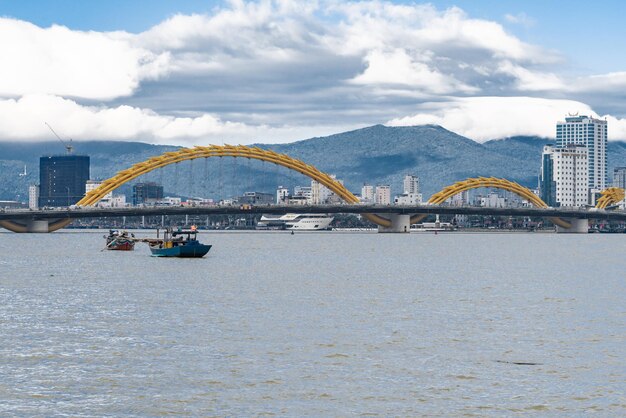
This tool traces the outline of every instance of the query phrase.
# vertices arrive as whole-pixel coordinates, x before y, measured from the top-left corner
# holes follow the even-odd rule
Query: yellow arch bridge
[[[155,156],[121,171],[105,181],[97,188],[89,192],[75,205],[80,206],[93,206],[105,196],[122,185],[154,170],[183,161],[215,157],[229,157],[253,159],[275,164],[300,173],[318,182],[333,192],[347,203],[354,204],[359,202],[358,198],[340,183],[327,174],[300,160],[270,150],[266,150],[256,147],[224,145],[211,145],[185,148]],[[478,177],[461,181],[447,187],[432,196],[427,203],[438,206],[455,195],[468,190],[487,187],[505,190],[516,194],[538,208],[548,208],[547,204],[527,188],[509,180],[490,177]],[[611,188],[604,191],[597,207],[603,209],[624,199],[624,189]],[[367,219],[383,228],[393,228],[394,220],[377,214],[363,214]],[[0,226],[15,232],[30,232],[29,224],[5,220],[0,222]],[[64,227],[71,223],[71,219],[61,219],[46,224],[48,233]],[[560,218],[549,218],[557,225],[563,228],[571,228],[570,222]],[[418,214],[410,217],[410,223],[417,223],[428,215]]]

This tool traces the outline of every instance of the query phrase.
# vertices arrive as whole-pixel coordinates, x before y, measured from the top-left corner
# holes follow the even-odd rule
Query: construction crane
[[[52,132],[65,148],[67,152],[67,154],[72,154],[73,150],[72,140],[70,137],[69,142],[70,143],[66,143],[54,130],[47,122],[44,122],[46,125]]]

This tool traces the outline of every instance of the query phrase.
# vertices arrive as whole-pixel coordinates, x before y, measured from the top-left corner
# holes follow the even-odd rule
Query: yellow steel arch
[[[298,172],[320,183],[349,203],[358,203],[359,199],[340,183],[327,174],[320,171],[316,168],[297,159],[270,150],[266,150],[256,147],[224,145],[211,145],[209,146],[197,146],[193,148],[184,148],[177,151],[167,152],[163,154],[135,164],[129,168],[119,172],[114,176],[106,180],[97,188],[91,191],[76,204],[80,206],[92,206],[109,193],[124,184],[142,175],[162,167],[179,162],[201,158],[220,157],[234,157],[254,159],[276,164]],[[374,214],[366,214],[365,217],[378,225],[387,226],[392,225],[389,220]]]
[[[608,188],[601,192],[601,197],[597,200],[596,208],[600,209],[604,209],[609,206],[616,204],[624,200],[625,196],[625,190],[621,188],[616,187]]]
[[[19,222],[11,221],[0,221],[0,227],[2,227],[13,232],[22,233],[28,232],[28,226]],[[71,223],[73,221],[70,219],[63,219],[59,220],[56,220],[48,224],[48,232],[52,232],[57,230],[63,228]]]
[[[547,204],[529,189],[509,180],[492,177],[480,177],[476,178],[471,178],[458,182],[446,187],[439,192],[431,196],[428,202],[429,204],[440,205],[448,199],[462,192],[478,188],[496,188],[512,192],[532,203],[535,207],[542,208],[548,208]],[[554,217],[549,219],[554,223],[565,228],[570,228],[571,224],[563,219]],[[427,215],[419,214],[411,217],[411,223],[417,223],[426,217]]]

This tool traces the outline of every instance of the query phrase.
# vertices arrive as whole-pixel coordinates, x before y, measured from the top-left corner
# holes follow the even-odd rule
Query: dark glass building
[[[54,207],[69,206],[76,203],[85,196],[86,183],[90,176],[90,156],[68,155],[62,156],[40,157],[40,184],[39,207],[50,206]]]
[[[160,200],[164,198],[163,186],[153,182],[148,182],[144,183],[138,183],[133,186],[133,205],[146,204],[153,204]]]

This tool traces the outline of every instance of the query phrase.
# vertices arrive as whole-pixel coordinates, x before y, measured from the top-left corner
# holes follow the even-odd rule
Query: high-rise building
[[[29,189],[29,208],[32,209],[36,209],[40,206],[38,206],[39,202],[39,186],[37,185],[30,185],[28,191]]]
[[[132,193],[133,205],[148,204],[153,204],[160,200],[164,198],[164,190],[162,186],[154,182],[136,183],[132,189]]]
[[[553,154],[554,146],[548,145],[543,148],[542,156],[541,171],[539,177],[539,185],[540,197],[549,207],[557,207],[556,194],[556,182],[553,176],[554,171]]]
[[[542,170],[540,178],[541,197],[549,206],[566,206],[575,207],[587,205],[589,196],[587,184],[588,178],[588,157],[586,145],[568,145],[562,148],[549,146],[544,147],[542,162]]]
[[[404,177],[403,186],[403,193],[406,194],[418,194],[419,192],[419,177],[412,175],[407,175]]]
[[[55,207],[73,205],[85,196],[85,185],[90,176],[90,156],[68,155],[60,156],[40,157],[40,184],[39,207],[50,206]]]
[[[613,179],[612,186],[614,187],[618,187],[624,189],[626,189],[626,167],[615,167],[613,173]]]
[[[375,203],[381,205],[389,205],[391,202],[391,189],[389,185],[377,185],[375,192]]]
[[[312,204],[324,204],[330,201],[336,201],[341,200],[332,191],[320,183],[315,180],[311,180],[311,200]],[[337,182],[343,185],[343,180],[338,180],[335,174],[331,174],[330,177]]]
[[[607,121],[593,118],[588,116],[572,116],[564,118],[566,120],[557,122],[556,133],[556,148],[563,148],[569,145],[579,145],[586,146],[587,150],[588,166],[588,182],[587,187],[593,191],[603,191],[607,186],[607,162],[606,158],[607,142]]]
[[[361,201],[366,203],[370,203],[374,202],[374,186],[366,184],[364,184],[361,190]]]

